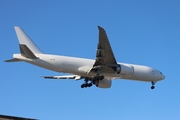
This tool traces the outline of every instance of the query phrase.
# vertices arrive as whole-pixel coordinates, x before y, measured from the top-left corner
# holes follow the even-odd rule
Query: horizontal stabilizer
[[[15,58],[12,59],[6,60],[4,61],[7,62],[18,62],[23,61]]]
[[[77,75],[68,75],[66,76],[41,76],[44,77],[46,79],[73,79],[77,80],[82,79],[82,77]]]

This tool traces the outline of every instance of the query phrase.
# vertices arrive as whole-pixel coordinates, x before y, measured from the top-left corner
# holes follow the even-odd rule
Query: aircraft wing
[[[112,72],[116,71],[116,69],[119,65],[117,63],[112,50],[110,43],[107,36],[106,32],[102,27],[98,26],[99,32],[99,40],[96,53],[96,58],[95,62],[91,71],[95,70],[100,69],[105,72]]]
[[[41,76],[44,77],[46,79],[73,79],[78,80],[82,79],[82,77],[77,75],[65,75],[63,76]]]
[[[94,65],[97,66],[95,65],[100,65],[113,64],[117,64],[116,60],[113,53],[112,49],[107,36],[106,32],[102,27],[98,26],[99,32],[99,42],[97,47],[96,60]]]

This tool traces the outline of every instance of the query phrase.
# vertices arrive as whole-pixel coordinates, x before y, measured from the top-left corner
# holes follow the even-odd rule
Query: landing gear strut
[[[154,89],[155,88],[154,84],[155,86],[155,82],[153,81],[150,83],[152,84],[151,89]]]

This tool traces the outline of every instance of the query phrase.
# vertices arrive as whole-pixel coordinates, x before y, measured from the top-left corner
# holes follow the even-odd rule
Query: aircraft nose
[[[165,77],[160,71],[160,78],[161,80],[165,79]]]
[[[162,73],[161,79],[162,77],[162,80],[166,78],[165,77]]]

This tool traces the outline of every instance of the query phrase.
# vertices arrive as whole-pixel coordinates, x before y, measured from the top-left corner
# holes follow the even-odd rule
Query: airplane
[[[5,60],[5,62],[19,62],[23,61],[43,68],[57,72],[61,73],[61,72],[65,73],[69,73],[67,75],[57,76],[42,76],[43,78],[48,79],[70,79],[79,80],[83,79],[85,81],[84,82],[81,86],[81,88],[85,88],[90,87],[94,85],[99,88],[110,88],[113,80],[117,79],[134,80],[138,81],[151,82],[151,89],[155,89],[155,83],[166,78],[165,77],[159,70],[147,66],[132,64],[123,63],[117,62],[112,49],[105,30],[102,27],[98,26],[99,34],[99,38],[96,53],[96,58],[94,59],[79,58],[77,57],[63,56],[48,54],[44,54],[35,44],[21,28],[17,26],[15,26],[15,31],[17,35],[19,42],[20,54],[13,54],[13,58],[8,60]]]

